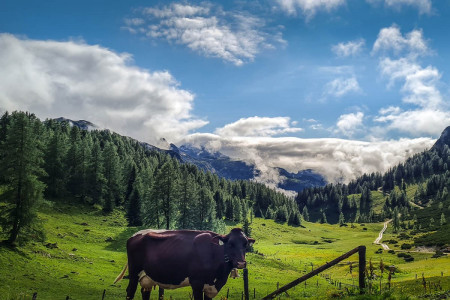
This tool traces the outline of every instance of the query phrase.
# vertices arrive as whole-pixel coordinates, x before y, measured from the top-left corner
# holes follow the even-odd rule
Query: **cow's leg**
[[[210,300],[213,298],[209,298],[208,295],[207,297],[205,293],[203,300]]]
[[[141,288],[142,300],[148,300],[150,299],[151,291],[152,290],[149,290],[145,291],[144,288]]]
[[[127,298],[125,299],[129,300],[133,299],[138,285],[138,278],[137,274],[135,275],[131,275],[130,273],[129,278],[129,283],[127,289],[126,288],[127,294]]]
[[[203,284],[198,282],[191,282],[191,286],[193,291],[193,296],[194,300],[203,300]]]

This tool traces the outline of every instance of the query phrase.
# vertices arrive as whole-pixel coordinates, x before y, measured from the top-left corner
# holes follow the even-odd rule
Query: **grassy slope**
[[[127,238],[138,229],[125,227],[124,215],[118,213],[105,217],[98,211],[82,206],[75,207],[67,204],[59,204],[52,207],[43,208],[40,213],[40,218],[44,220],[47,242],[57,243],[58,248],[50,249],[39,243],[31,243],[14,251],[0,246],[0,299],[29,299],[34,290],[38,292],[38,299],[63,299],[68,295],[73,299],[101,299],[103,288],[107,290],[106,299],[124,299],[127,279],[116,285],[111,284],[126,262],[125,243]],[[445,290],[450,290],[450,257],[431,259],[431,254],[412,253],[416,260],[410,263],[406,263],[396,256],[388,253],[378,254],[374,253],[379,247],[372,244],[383,224],[357,225],[355,228],[324,224],[305,223],[305,228],[295,228],[275,223],[271,220],[255,219],[253,223],[253,236],[257,241],[255,248],[261,254],[248,254],[251,291],[256,287],[257,299],[274,290],[278,282],[283,285],[311,270],[324,263],[359,245],[366,245],[368,258],[373,260],[376,265],[381,258],[388,264],[394,264],[401,270],[393,278],[394,286],[401,286],[417,295],[414,289],[420,288],[420,282],[415,282],[415,275],[424,273],[425,277],[440,276],[440,272],[444,270],[444,277],[435,278],[434,281],[440,280]],[[293,299],[304,297],[324,298],[340,292],[323,277],[319,276],[309,280],[306,286],[302,285],[289,292]],[[357,283],[357,266],[353,271],[353,280],[347,264],[341,264],[324,273],[333,279],[341,281],[346,288],[348,284]],[[218,297],[225,297],[228,287],[230,290],[230,299],[241,299],[242,279],[230,280]],[[177,290],[167,291],[166,295],[175,299],[188,299],[189,287]],[[357,256],[353,256],[348,261],[357,262]],[[152,293],[152,299],[156,299],[156,293]],[[105,241],[110,236],[114,241]]]

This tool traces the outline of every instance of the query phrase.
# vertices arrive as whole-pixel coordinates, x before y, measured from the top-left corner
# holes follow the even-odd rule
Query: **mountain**
[[[96,125],[88,121],[84,120],[80,120],[76,121],[68,119],[63,117],[60,117],[53,120],[60,122],[67,122],[72,126],[76,126],[83,130],[89,130],[98,129],[100,128]]]
[[[211,152],[203,147],[199,148],[188,145],[177,146],[168,142],[163,137],[159,142],[157,146],[142,142],[139,143],[145,148],[152,151],[157,151],[166,153],[184,163],[189,163],[194,165],[205,171],[208,171],[223,178],[231,180],[250,180],[254,179],[260,175],[260,171],[254,165],[238,160],[233,159],[219,152]],[[309,169],[300,171],[296,173],[291,173],[282,168],[276,168],[283,180],[278,185],[279,188],[286,190],[298,192],[306,188],[318,186],[324,186],[326,182],[323,176]],[[86,130],[96,129],[99,127],[88,121],[83,120],[75,121],[61,117],[54,120],[61,122],[67,122],[72,126],[77,126],[81,129]]]
[[[300,171],[296,173],[291,173],[281,168],[277,168],[281,176],[285,177],[285,180],[278,185],[278,187],[286,190],[299,191],[304,190],[302,189],[309,188],[319,186],[323,186],[327,183],[322,175],[319,174],[310,169]]]
[[[431,149],[434,150],[441,150],[443,149],[445,145],[450,146],[450,126],[448,126],[441,134],[440,138],[437,140]]]
[[[205,147],[198,148],[188,145],[182,145],[179,148],[172,144],[170,150],[180,155],[182,161],[193,164],[202,169],[214,173],[223,178],[234,180],[251,180],[256,178],[260,175],[260,171],[254,165],[238,160],[234,160],[227,156],[219,152],[211,152],[204,148]],[[291,173],[282,168],[276,168],[283,180],[278,185],[279,188],[297,192],[309,187],[324,186],[326,182],[323,176],[311,170],[303,170],[296,173]]]

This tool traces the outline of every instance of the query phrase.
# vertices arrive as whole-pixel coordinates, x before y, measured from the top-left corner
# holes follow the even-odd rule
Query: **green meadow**
[[[30,242],[15,249],[0,247],[0,299],[31,299],[33,293],[37,292],[37,299],[88,299],[101,299],[105,289],[105,299],[125,299],[126,278],[114,286],[114,280],[126,263],[125,243],[128,238],[140,228],[126,227],[125,217],[119,210],[105,216],[101,211],[88,206],[45,202],[39,213],[46,235],[46,242]],[[375,278],[370,282],[372,297],[381,299],[388,294],[380,295],[380,260],[387,266],[395,266],[396,271],[392,276],[389,294],[392,299],[405,295],[412,299],[424,296],[448,294],[450,289],[450,256],[432,258],[433,253],[419,253],[413,248],[410,254],[415,260],[409,263],[398,255],[402,243],[413,243],[408,240],[399,241],[395,246],[389,245],[397,253],[391,254],[386,251],[376,254],[380,246],[372,244],[382,227],[383,223],[359,224],[344,226],[304,222],[302,227],[292,227],[269,220],[253,218],[252,235],[256,240],[254,247],[255,252],[247,255],[251,298],[261,298],[276,289],[277,285],[282,286],[361,244],[367,247],[367,268],[371,259]],[[358,296],[358,256],[354,255],[336,266],[311,279],[282,295],[280,299],[299,299],[355,298],[366,299],[370,296]],[[243,288],[243,277],[229,280],[216,299],[225,298],[228,292],[229,299],[241,299]],[[189,299],[190,287],[176,290],[166,290],[166,299]],[[384,270],[381,280],[381,293],[388,292],[388,271]],[[399,239],[388,227],[385,239]],[[427,290],[423,286],[422,273],[427,283]],[[158,298],[155,290],[151,299]],[[227,224],[231,228],[240,224]],[[138,292],[135,299],[141,299]]]

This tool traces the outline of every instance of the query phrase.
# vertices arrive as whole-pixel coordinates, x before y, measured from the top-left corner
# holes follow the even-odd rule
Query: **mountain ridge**
[[[254,180],[258,181],[258,176],[261,175],[261,171],[257,169],[255,165],[241,160],[234,159],[220,152],[212,152],[204,147],[199,148],[186,144],[180,146],[167,142],[163,137],[160,141],[161,147],[156,146],[145,142],[139,141],[139,143],[147,149],[153,151],[157,151],[166,153],[184,163],[189,163],[195,165],[201,169],[216,174],[220,177],[232,180]],[[296,173],[292,173],[282,168],[274,167],[279,174],[282,180],[276,184],[278,188],[289,191],[298,192],[306,188],[318,186],[324,186],[327,182],[321,174],[317,173],[310,169],[305,170],[301,170]],[[99,127],[89,121],[83,120],[76,121],[62,117],[53,120],[60,122],[67,122],[72,126],[76,126],[83,130],[99,129]]]

